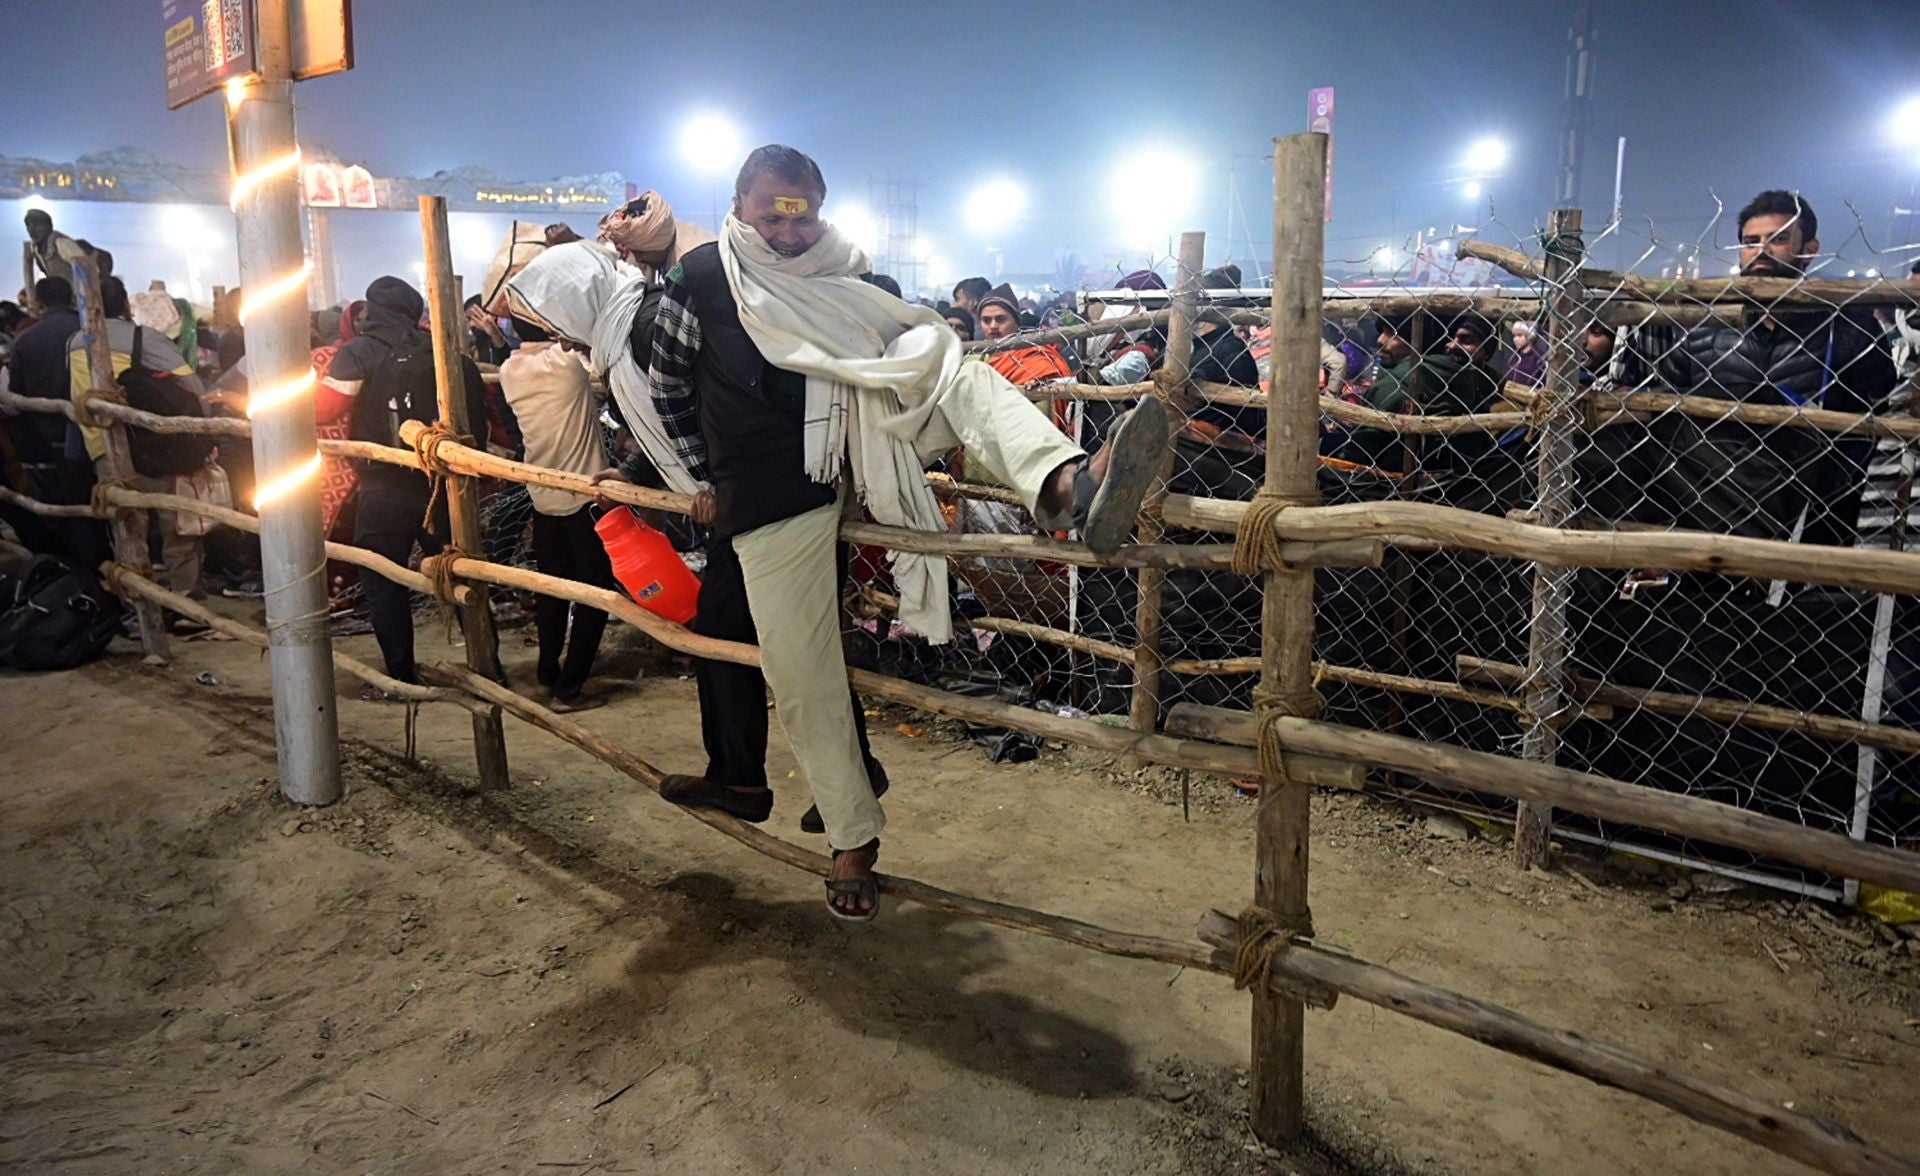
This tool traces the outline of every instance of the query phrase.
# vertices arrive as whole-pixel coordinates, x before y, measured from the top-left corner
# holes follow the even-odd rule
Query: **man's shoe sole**
[[[1156,397],[1143,399],[1124,419],[1108,444],[1112,450],[1106,475],[1095,494],[1082,538],[1089,549],[1102,556],[1116,553],[1133,531],[1142,502],[1154,483],[1168,451],[1169,425],[1165,404]]]

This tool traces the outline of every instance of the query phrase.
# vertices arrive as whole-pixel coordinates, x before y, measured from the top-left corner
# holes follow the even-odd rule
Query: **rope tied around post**
[[[1283,717],[1318,718],[1322,709],[1322,701],[1317,691],[1311,688],[1292,692],[1271,690],[1257,686],[1253,693],[1253,708],[1258,730],[1257,748],[1263,777],[1284,785],[1291,781],[1285,768],[1284,751],[1276,726],[1276,720]]]
[[[1251,577],[1262,572],[1291,570],[1281,554],[1281,540],[1275,525],[1281,512],[1291,507],[1320,505],[1319,494],[1289,495],[1263,490],[1250,501],[1237,526],[1231,566],[1234,574]]]
[[[1310,911],[1303,911],[1299,916],[1282,920],[1271,911],[1257,906],[1247,906],[1237,917],[1238,930],[1232,983],[1237,991],[1257,987],[1261,992],[1267,989],[1274,957],[1293,942],[1312,939],[1314,932]]]
[[[131,490],[130,480],[126,478],[114,478],[110,477],[96,482],[90,492],[90,509],[97,516],[109,519],[122,515],[135,513],[135,508],[115,503],[110,498],[112,490]]]
[[[123,405],[127,403],[121,390],[116,386],[109,388],[83,388],[74,401],[74,420],[83,427],[105,430],[113,425],[113,421],[95,414],[90,407],[93,401],[98,400],[104,403]]]
[[[456,594],[460,584],[452,569],[456,560],[474,558],[472,554],[451,543],[435,555],[422,558],[419,571],[429,580],[432,592],[438,601],[441,618],[447,627],[447,637],[451,640],[454,627],[458,621]]]
[[[131,603],[137,598],[136,594],[124,584],[124,577],[131,575],[142,579],[152,570],[117,561],[106,561],[99,567],[107,589],[115,595]]]
[[[429,501],[421,524],[423,530],[431,530],[434,512],[443,495],[446,481],[454,472],[437,451],[441,443],[449,442],[473,448],[474,440],[471,436],[459,433],[442,421],[428,422],[415,438],[413,448],[421,468],[427,472],[430,483]],[[451,603],[451,595],[438,593],[444,602]]]
[[[1551,395],[1539,388],[1527,404],[1526,413],[1527,418],[1526,439],[1530,441],[1543,431],[1555,407]]]
[[[455,545],[449,545],[435,555],[422,558],[420,571],[430,582],[434,596],[445,605],[452,606],[456,603],[455,597],[459,584],[453,570],[454,562],[461,559],[479,558]]]
[[[1177,377],[1163,368],[1151,374],[1150,380],[1155,396],[1162,401],[1171,409],[1179,406],[1182,395],[1190,385],[1189,379],[1184,376]]]

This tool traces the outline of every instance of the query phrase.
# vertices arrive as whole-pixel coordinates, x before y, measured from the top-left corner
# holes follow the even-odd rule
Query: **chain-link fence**
[[[1879,277],[1908,268],[1913,258],[1873,252],[1857,229],[1826,254],[1800,259],[1782,242],[1742,255],[1731,216],[1697,239],[1671,245],[1621,222],[1585,232],[1573,217],[1517,232],[1493,222],[1465,235],[1327,263],[1320,486],[1326,504],[1417,501],[1550,526],[1620,533],[1684,530],[1805,546],[1903,548],[1914,496],[1913,303]],[[1392,542],[1382,564],[1317,572],[1317,683],[1331,720],[1583,769],[1875,841],[1906,844],[1920,836],[1912,601],[1797,582],[1648,567],[1617,571],[1558,569],[1421,541]],[[883,558],[855,560],[863,660],[893,672],[1141,726],[1136,696],[1143,576],[1135,569],[1078,568],[1028,559],[954,559],[959,606],[977,624],[972,643],[936,650],[889,623]],[[1180,415],[1168,490],[1197,498],[1250,500],[1261,482],[1265,405],[1231,385],[1265,385],[1263,287],[1207,274],[1191,368],[1207,398]],[[1145,279],[1079,296],[1065,320],[1156,322],[1052,340],[1069,373],[1032,392],[1063,428],[1095,452],[1131,400],[1167,385],[1169,283]],[[1161,580],[1156,719],[1185,703],[1245,710],[1258,671],[1260,587],[1217,565],[1169,569]],[[1555,836],[1617,844],[1798,888],[1835,894],[1841,880],[1793,872],[1748,856],[1569,817]],[[1036,533],[1025,512],[982,487],[947,502],[955,531]],[[1509,819],[1512,805],[1399,778],[1386,781],[1443,804]],[[1762,298],[1713,281],[1744,269],[1782,279]],[[1600,245],[1648,279],[1584,267]],[[1168,525],[1164,541],[1207,547],[1226,537]],[[989,361],[1049,336],[1026,336],[987,348]]]
[[[1898,260],[1846,261],[1867,248],[1857,233],[1835,255],[1801,256],[1806,234],[1790,201],[1786,214],[1749,217],[1746,238],[1668,248],[1651,235],[1630,249],[1644,278],[1579,268],[1587,247],[1574,217],[1498,245],[1498,225],[1454,255],[1502,262],[1526,285],[1415,299],[1369,292],[1366,279],[1346,279],[1329,293],[1328,332],[1355,356],[1337,400],[1419,418],[1387,427],[1327,420],[1321,484],[1329,502],[1385,499],[1436,503],[1554,526],[1621,533],[1675,530],[1751,538],[1814,546],[1902,548],[1913,495],[1912,300],[1876,287],[1879,267],[1905,269]],[[1792,582],[1648,567],[1619,571],[1556,569],[1466,552],[1394,549],[1384,569],[1320,573],[1318,653],[1330,718],[1583,769],[1876,841],[1907,844],[1920,835],[1911,667],[1916,633],[1912,600]],[[1782,883],[1825,890],[1835,883],[1721,851],[1570,818],[1556,832],[1760,871]],[[1359,684],[1337,666],[1417,678],[1389,692]],[[1711,276],[1777,276],[1772,293],[1754,298]],[[1506,807],[1455,794],[1449,801],[1501,814]],[[1618,223],[1593,234],[1599,242],[1628,235]]]
[[[1131,712],[1159,718],[1181,702],[1246,709],[1257,668],[1260,597],[1258,583],[1228,572],[1227,536],[1183,527],[1174,522],[1144,522],[1139,542],[1196,549],[1145,575],[1137,568],[1097,567],[1011,555],[963,555],[951,559],[956,609],[974,628],[947,648],[930,646],[894,622],[884,551],[860,548],[853,556],[854,659],[862,665],[953,689],[1122,723]],[[1225,316],[1170,311],[1183,270],[1171,253],[1129,273],[1114,271],[1114,289],[1057,296],[1041,310],[1043,329],[974,344],[975,356],[1024,389],[1056,426],[1089,452],[1098,453],[1123,413],[1143,396],[1155,396],[1169,368],[1186,368],[1195,380],[1241,389],[1175,413],[1173,446],[1164,471],[1169,495],[1246,500],[1262,482],[1264,419],[1258,342]],[[937,464],[932,476],[952,533],[1037,537],[1044,533],[997,476],[959,453]],[[1264,293],[1243,290],[1239,269],[1195,266],[1185,272],[1197,304],[1229,310],[1265,306]],[[1161,665],[1153,698],[1141,710],[1134,671],[1144,613]],[[1030,758],[1039,746],[1033,737],[984,731],[980,737],[998,759]],[[1087,482],[1075,497],[1084,511],[1093,487]]]

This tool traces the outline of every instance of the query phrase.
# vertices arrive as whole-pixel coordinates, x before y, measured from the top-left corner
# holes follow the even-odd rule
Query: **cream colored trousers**
[[[835,546],[846,495],[844,487],[838,502],[733,536],[732,544],[739,559],[762,654],[762,671],[773,694],[778,716],[835,850],[858,849],[880,835],[886,817],[872,791],[859,749],[846,679]],[[1085,455],[1021,394],[1003,380],[974,378],[952,380],[950,393],[942,397],[937,421],[970,455],[1003,475],[1030,505],[1036,502],[1048,476],[1063,464]],[[1041,518],[1043,526],[1057,526],[1061,518]]]

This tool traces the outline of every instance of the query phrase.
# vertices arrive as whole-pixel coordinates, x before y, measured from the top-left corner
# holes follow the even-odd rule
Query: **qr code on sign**
[[[218,70],[229,62],[244,56],[246,48],[243,0],[203,0],[202,13],[207,70]]]

